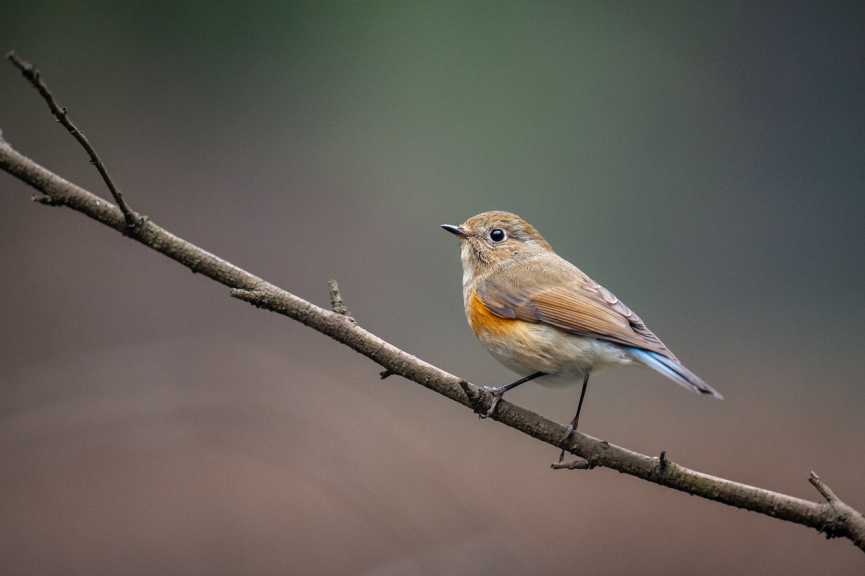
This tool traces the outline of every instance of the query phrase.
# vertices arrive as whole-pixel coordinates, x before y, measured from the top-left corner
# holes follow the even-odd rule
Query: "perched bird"
[[[572,264],[557,255],[535,228],[514,214],[492,210],[475,216],[458,226],[446,224],[441,227],[460,238],[463,273],[463,297],[467,319],[478,340],[502,365],[524,377],[515,382],[498,388],[487,388],[495,398],[486,416],[492,415],[504,392],[531,380],[545,386],[556,387],[583,383],[576,415],[568,428],[568,434],[577,428],[590,374],[612,366],[625,365],[648,366],[689,390],[719,398],[723,397],[684,366],[626,305]]]

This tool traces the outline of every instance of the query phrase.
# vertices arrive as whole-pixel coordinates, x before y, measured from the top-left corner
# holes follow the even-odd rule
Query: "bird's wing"
[[[576,334],[605,340],[657,353],[677,363],[677,359],[629,308],[621,302],[610,292],[587,277],[583,282],[551,287],[509,291],[490,281],[481,283],[476,290],[477,295],[490,311],[503,318],[513,318],[529,322],[543,324]]]

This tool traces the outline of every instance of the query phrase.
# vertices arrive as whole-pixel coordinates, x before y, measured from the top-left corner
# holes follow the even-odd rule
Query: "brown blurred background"
[[[722,403],[690,394],[654,373],[620,370],[594,378],[580,426],[591,435],[703,471],[810,499],[819,497],[805,480],[813,469],[847,502],[865,511],[865,399],[863,345],[865,258],[865,9],[862,2],[390,3],[12,2],[2,7],[0,46],[34,62],[98,150],[133,207],[180,236],[319,305],[327,304],[327,279],[336,278],[358,322],[403,349],[478,384],[500,385],[514,378],[476,343],[463,317],[457,242],[437,227],[492,208],[516,212],[537,226],[556,249],[629,304],[684,362],[727,397]],[[811,530],[673,492],[608,470],[552,472],[553,450],[395,377],[380,382],[376,365],[307,328],[229,298],[226,289],[72,212],[29,203],[30,189],[0,173],[0,571],[4,574],[863,574],[865,556],[848,541],[827,541]],[[83,151],[53,120],[33,89],[6,62],[0,68],[0,130],[17,149],[72,181],[107,195]],[[526,386],[509,399],[564,423],[571,418],[579,393]]]

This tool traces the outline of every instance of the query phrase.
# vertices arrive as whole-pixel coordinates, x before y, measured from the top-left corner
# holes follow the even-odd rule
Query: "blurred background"
[[[723,402],[699,397],[648,371],[617,370],[593,378],[580,423],[587,434],[713,474],[817,501],[806,477],[814,469],[848,504],[865,511],[865,395],[862,321],[865,317],[865,5],[861,2],[350,3],[344,2],[55,2],[4,1],[0,45],[37,64],[58,99],[94,144],[131,205],[168,230],[318,305],[328,305],[327,279],[336,278],[359,324],[403,349],[479,385],[501,385],[515,379],[476,343],[463,315],[457,241],[438,227],[490,209],[512,210],[534,224],[554,247],[633,308],[683,361],[726,396]],[[0,173],[0,573],[9,574],[786,574],[863,574],[865,556],[847,540],[827,541],[812,530],[691,497],[607,470],[551,472],[557,451],[398,378],[379,381],[379,366],[300,324],[229,298],[227,289],[71,211],[30,203],[31,189]],[[0,68],[0,129],[12,146],[60,175],[107,198],[107,191],[81,148],[53,119],[33,88],[5,61]],[[571,419],[580,391],[525,386],[508,399],[561,422]]]

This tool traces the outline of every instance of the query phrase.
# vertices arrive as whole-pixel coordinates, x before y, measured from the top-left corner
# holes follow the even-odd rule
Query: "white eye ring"
[[[500,243],[507,239],[507,235],[504,230],[500,229],[495,229],[490,232],[489,236],[490,240],[494,243]]]

